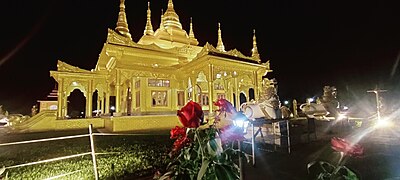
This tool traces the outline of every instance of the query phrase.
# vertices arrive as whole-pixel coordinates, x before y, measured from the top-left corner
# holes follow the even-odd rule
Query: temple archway
[[[92,117],[97,116],[100,114],[98,107],[101,105],[97,103],[101,103],[98,101],[99,93],[97,89],[96,89],[94,93],[93,91],[92,98]]]
[[[255,100],[255,92],[253,88],[250,88],[249,91],[249,95],[248,93],[249,97],[249,101]]]
[[[126,104],[127,111],[126,109],[127,115],[131,115],[132,111],[132,94],[131,89],[129,86],[127,89]]]
[[[85,114],[86,106],[86,99],[83,93],[83,92],[78,89],[74,89],[70,94],[67,99],[67,114],[69,118],[75,119],[79,118],[83,118],[87,115]]]
[[[240,94],[240,99],[239,100],[240,104],[242,104],[246,102],[247,102],[246,96],[242,91]]]
[[[233,103],[231,102],[234,106],[235,108],[236,106],[236,96],[234,92],[233,94]]]

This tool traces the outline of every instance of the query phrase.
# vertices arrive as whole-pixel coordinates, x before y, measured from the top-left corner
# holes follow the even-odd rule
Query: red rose
[[[221,133],[220,132],[220,136],[222,143],[225,143],[231,141],[241,141],[245,139],[243,134],[243,130],[242,129],[232,125],[228,125],[220,129]]]
[[[177,111],[177,114],[181,123],[182,123],[184,127],[191,128],[195,128],[199,127],[203,120],[204,116],[204,114],[200,105],[192,101],[190,101],[180,110]]]
[[[185,137],[186,135],[186,128],[183,127],[183,128],[176,126],[175,128],[171,129],[170,134],[170,136],[171,134],[170,139],[176,139],[180,137]]]
[[[331,146],[335,151],[342,152],[346,155],[348,155],[356,157],[362,156],[364,151],[364,148],[358,144],[353,144],[344,139],[335,137],[334,136],[331,140]]]

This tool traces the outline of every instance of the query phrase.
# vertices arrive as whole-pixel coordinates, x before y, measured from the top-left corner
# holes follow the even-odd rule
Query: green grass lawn
[[[158,135],[151,135],[123,136],[94,136],[97,163],[98,169],[100,179],[121,179],[126,176],[133,177],[147,176],[153,174],[155,170],[164,167],[168,164],[169,160],[168,154],[172,144],[168,134]],[[16,145],[0,147],[0,166],[8,167],[17,165],[49,159],[77,154],[90,152],[90,144],[89,137],[80,137],[80,138]],[[94,179],[93,166],[92,160],[90,154],[85,156],[28,166],[7,169],[9,179],[45,179],[60,176],[60,179]],[[37,133],[14,135],[3,135],[2,142],[10,142],[33,139],[37,139],[77,134],[87,134],[87,131],[74,131],[70,132],[55,132]]]

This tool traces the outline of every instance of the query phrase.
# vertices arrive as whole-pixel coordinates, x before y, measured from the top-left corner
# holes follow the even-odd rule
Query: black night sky
[[[397,64],[400,48],[400,5],[395,1],[373,0],[263,0],[255,1],[225,0],[216,1],[206,0],[196,1],[174,0],[175,9],[185,30],[189,30],[189,18],[193,17],[195,35],[201,46],[208,42],[216,46],[217,40],[217,23],[221,21],[222,37],[227,50],[236,48],[246,55],[250,55],[252,46],[252,30],[256,29],[258,47],[263,61],[270,60],[272,71],[267,78],[277,78],[281,100],[294,98],[303,103],[306,97],[320,96],[324,85],[337,86],[339,96],[347,101],[365,96],[373,99],[373,95],[365,92],[377,85],[388,90],[392,100],[399,99],[400,81],[400,73]],[[10,112],[28,113],[37,100],[45,98],[54,87],[55,82],[49,75],[49,70],[56,70],[57,59],[75,66],[89,70],[94,68],[99,54],[107,35],[107,28],[115,29],[119,7],[119,0],[96,1],[80,0],[40,0],[36,1],[26,0],[4,1],[1,5],[0,75],[1,79],[0,102]],[[126,0],[126,10],[129,27],[135,43],[142,36],[145,25],[147,5],[146,0]],[[167,9],[167,0],[151,0],[152,20],[153,28],[157,29],[159,25],[161,9]]]

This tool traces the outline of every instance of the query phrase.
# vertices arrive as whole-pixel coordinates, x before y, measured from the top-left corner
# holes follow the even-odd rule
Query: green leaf
[[[216,164],[215,167],[215,171],[217,178],[217,179],[222,180],[235,180],[239,179],[239,173],[233,170],[233,169],[226,166]]]
[[[336,167],[331,164],[327,162],[321,161],[313,161],[307,164],[307,169],[308,173],[312,179],[324,179],[329,178]]]
[[[207,169],[210,162],[209,160],[205,159],[203,159],[201,167],[199,172],[198,173],[197,180],[201,180]]]
[[[215,156],[217,153],[218,146],[216,140],[214,139],[212,139],[208,141],[207,146],[208,152],[213,156]]]
[[[354,171],[351,170],[345,166],[341,166],[338,172],[341,174],[339,174],[343,179],[348,180],[357,180],[359,179]]]

